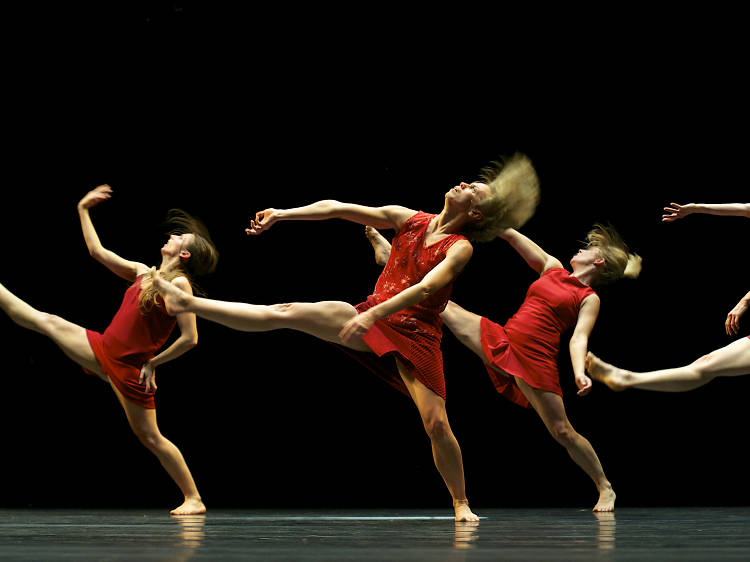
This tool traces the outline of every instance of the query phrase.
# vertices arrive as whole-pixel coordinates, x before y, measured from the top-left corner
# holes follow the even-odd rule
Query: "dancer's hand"
[[[729,313],[725,323],[725,327],[727,335],[737,335],[739,331],[739,319],[746,311],[748,307],[748,301],[742,298]]]
[[[255,219],[250,221],[250,228],[245,229],[246,234],[251,235],[258,235],[272,226],[278,219],[278,213],[276,209],[269,208],[256,213]]]
[[[350,319],[343,327],[338,336],[345,344],[350,342],[354,338],[361,337],[371,329],[376,320],[373,315],[367,312],[365,312]]]
[[[592,382],[590,378],[584,374],[576,375],[575,380],[576,385],[579,389],[577,393],[578,396],[585,396],[591,391],[592,387]]]
[[[671,207],[664,207],[665,214],[661,217],[663,222],[672,222],[678,219],[685,217],[693,212],[692,208],[693,204],[680,205],[676,203],[670,203]]]
[[[139,379],[139,384],[145,384],[146,388],[145,389],[147,393],[151,390],[156,391],[157,387],[155,380],[155,368],[150,361],[144,364],[141,369]]]
[[[112,190],[110,186],[106,184],[103,184],[88,192],[78,203],[78,207],[82,209],[88,209],[107,199],[111,198]]]

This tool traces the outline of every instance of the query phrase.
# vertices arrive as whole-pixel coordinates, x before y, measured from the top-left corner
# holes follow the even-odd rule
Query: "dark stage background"
[[[170,207],[182,207],[206,221],[222,255],[217,273],[201,282],[210,297],[263,304],[336,299],[358,304],[370,293],[379,272],[361,226],[343,221],[284,223],[255,239],[242,232],[250,216],[266,207],[292,207],[327,197],[373,205],[393,203],[438,213],[445,191],[502,154],[522,150],[534,160],[542,183],[542,203],[523,231],[566,264],[594,221],[611,221],[645,262],[641,278],[601,290],[602,310],[589,347],[608,361],[637,370],[677,366],[732,341],[722,330],[726,314],[749,289],[746,262],[750,220],[697,215],[668,226],[660,222],[661,208],[670,202],[746,202],[747,92],[735,62],[731,29],[714,38],[664,30],[668,17],[658,22],[631,14],[623,32],[604,14],[597,32],[494,31],[478,12],[460,21],[443,12],[438,24],[384,8],[334,24],[327,13],[264,14],[208,8],[197,2],[113,6],[97,13],[13,13],[9,17],[20,36],[6,40],[6,81],[2,284],[37,308],[103,332],[128,285],[87,256],[74,205],[88,190],[105,181],[114,187],[114,198],[91,211],[103,245],[126,257],[157,265],[164,236],[158,225]],[[158,370],[157,412],[162,432],[182,449],[208,507],[449,507],[450,498],[433,463],[415,406],[330,345],[293,332],[241,334],[199,319],[200,346]],[[3,506],[175,506],[180,494],[153,456],[135,440],[111,389],[73,364],[53,343],[0,317],[4,346],[2,499]],[[567,409],[574,427],[592,442],[618,495],[618,505],[746,505],[746,400],[750,379],[718,380],[690,394],[613,393],[598,383],[589,397],[577,398],[566,347],[559,359]],[[475,508],[507,506],[592,506],[596,498],[594,485],[547,433],[538,417],[496,396],[479,360],[446,332],[443,344],[451,424],[463,450],[469,498]],[[502,323],[515,312],[535,274],[500,240],[481,246],[455,284],[454,301]],[[742,335],[749,335],[750,318],[743,318]]]

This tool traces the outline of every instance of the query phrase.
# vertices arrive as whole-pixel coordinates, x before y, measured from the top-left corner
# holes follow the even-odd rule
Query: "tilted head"
[[[161,249],[162,256],[179,256],[179,265],[168,271],[160,271],[161,276],[170,281],[175,278],[181,276],[186,277],[195,291],[200,293],[195,284],[195,278],[212,273],[216,268],[218,262],[219,254],[211,238],[205,225],[197,218],[180,209],[170,209],[164,225],[170,236],[167,242]],[[157,292],[151,283],[147,283],[141,291],[139,298],[139,309],[145,313],[157,302]]]
[[[473,183],[487,187],[488,194],[475,204],[478,211],[473,220],[464,226],[463,232],[470,240],[478,242],[490,241],[508,228],[517,229],[527,222],[535,212],[540,196],[539,179],[529,158],[521,153],[517,153],[512,156],[492,163],[481,171],[481,181]]]
[[[570,263],[574,270],[590,265],[595,267],[598,275],[593,284],[598,285],[607,285],[623,277],[635,278],[639,276],[642,266],[642,259],[639,255],[630,252],[628,247],[613,226],[609,225],[595,224],[586,237],[586,247],[571,258]]]

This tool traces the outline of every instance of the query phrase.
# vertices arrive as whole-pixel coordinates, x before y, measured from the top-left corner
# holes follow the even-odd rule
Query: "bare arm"
[[[444,260],[434,268],[418,283],[406,289],[389,299],[369,309],[365,312],[351,319],[342,329],[338,336],[345,342],[356,336],[362,336],[373,326],[376,321],[419,302],[425,299],[449,283],[467,264],[473,252],[471,244],[464,239],[455,243],[448,251]]]
[[[590,295],[584,299],[579,310],[578,320],[572,336],[569,343],[569,351],[577,387],[579,388],[578,395],[583,396],[590,392],[592,385],[591,379],[586,375],[585,368],[585,360],[587,353],[589,337],[597,319],[600,307],[600,300],[598,296],[594,295]]]
[[[172,344],[141,367],[139,382],[146,385],[146,392],[151,389],[156,390],[157,386],[155,380],[155,368],[182,355],[197,345],[198,341],[197,323],[195,314],[187,312],[177,314],[176,318],[177,324],[180,330],[180,335]],[[172,280],[172,283],[185,292],[192,294],[192,289],[190,284],[185,277],[178,277]]]
[[[81,200],[77,206],[84,239],[90,254],[93,258],[101,263],[117,275],[130,281],[134,280],[140,275],[148,271],[148,267],[141,263],[127,260],[102,246],[90,217],[89,208],[111,197],[112,189],[107,185],[102,185],[87,193]]]
[[[268,209],[258,212],[255,219],[251,220],[250,227],[246,229],[246,234],[257,235],[271,227],[275,222],[287,220],[325,220],[335,218],[343,219],[378,228],[392,228],[398,230],[404,222],[414,215],[415,211],[395,205],[373,207],[330,200],[324,200],[304,206],[290,209]]]
[[[548,269],[553,268],[562,267],[561,262],[556,258],[548,254],[539,246],[529,238],[513,229],[509,228],[498,236],[507,241],[524,259],[530,267],[536,271],[541,275]]]
[[[750,305],[750,292],[748,292],[729,313],[725,322],[725,327],[727,335],[737,335],[739,332],[739,319],[747,310]]]
[[[750,218],[750,203],[705,204],[700,204],[692,203],[681,205],[672,202],[669,207],[664,208],[665,213],[662,217],[663,222],[671,222],[695,213],[728,216],[742,216]]]

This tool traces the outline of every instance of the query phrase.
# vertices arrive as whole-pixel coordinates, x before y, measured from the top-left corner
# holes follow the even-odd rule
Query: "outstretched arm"
[[[347,342],[353,337],[363,335],[374,325],[376,321],[419,302],[427,298],[453,280],[468,262],[473,252],[471,244],[465,240],[459,240],[446,253],[446,258],[435,267],[418,283],[407,288],[391,298],[354,317],[346,323],[339,334],[342,341]]]
[[[187,312],[183,312],[176,315],[176,319],[180,332],[180,336],[168,347],[142,366],[140,375],[139,382],[146,385],[146,392],[151,389],[156,390],[157,386],[155,380],[155,368],[182,355],[197,345],[198,341],[198,336],[196,318],[195,314]],[[177,277],[170,282],[188,294],[193,294],[192,289],[190,284],[185,277]],[[155,272],[155,268],[152,268],[152,272]]]
[[[556,258],[546,253],[543,249],[530,239],[524,235],[511,228],[508,228],[498,236],[507,241],[524,259],[530,267],[536,271],[541,275],[548,269],[562,267],[561,262]]]
[[[250,228],[246,228],[246,233],[250,235],[257,235],[268,229],[276,222],[287,220],[325,220],[335,218],[343,219],[378,228],[392,228],[398,230],[404,222],[414,215],[415,211],[395,205],[373,207],[330,200],[323,200],[306,206],[289,209],[266,209],[257,213],[255,219],[250,221]]]
[[[676,203],[671,203],[669,207],[664,208],[665,213],[662,217],[663,222],[672,222],[678,219],[683,218],[691,214],[696,213],[729,216],[742,216],[750,218],[750,203],[707,204],[701,204],[691,203],[684,205],[680,205]]]
[[[80,200],[77,207],[85,242],[91,256],[104,265],[117,275],[130,281],[134,280],[140,275],[148,271],[148,267],[144,264],[124,259],[118,255],[102,246],[90,217],[88,209],[111,197],[112,189],[106,184],[100,186],[89,192]]]
[[[590,392],[592,385],[591,379],[586,375],[585,368],[585,360],[587,353],[588,341],[599,313],[600,305],[600,300],[598,296],[594,295],[590,295],[584,299],[579,310],[578,320],[572,336],[569,343],[569,351],[576,384],[579,389],[577,393],[580,396],[584,396]]]

